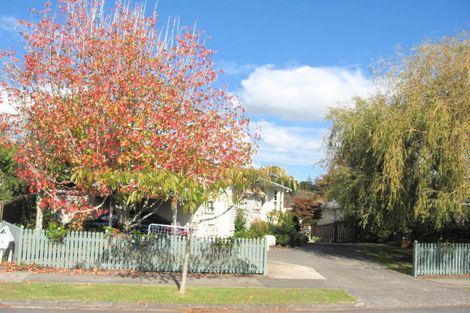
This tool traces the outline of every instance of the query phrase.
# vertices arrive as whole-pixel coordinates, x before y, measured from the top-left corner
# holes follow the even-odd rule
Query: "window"
[[[274,190],[274,196],[273,200],[274,204],[274,209],[276,209],[277,211],[278,207],[279,200],[278,197],[278,191],[276,190]]]
[[[205,203],[205,213],[208,214],[214,214],[215,209],[214,205],[214,201],[212,200],[210,200]]]

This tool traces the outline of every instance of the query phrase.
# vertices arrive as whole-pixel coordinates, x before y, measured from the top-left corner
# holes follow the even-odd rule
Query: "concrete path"
[[[270,260],[280,262],[290,263],[313,268],[326,279],[322,281],[317,280],[308,282],[309,286],[314,284],[318,286],[345,289],[359,299],[359,304],[363,304],[369,307],[405,307],[424,306],[465,305],[470,304],[470,290],[454,284],[445,284],[427,279],[417,278],[391,270],[386,269],[382,266],[369,260],[352,245],[333,245],[316,245],[294,249],[271,249],[269,256]]]
[[[108,275],[78,274],[54,273],[39,273],[17,272],[8,273],[0,272],[0,282],[36,282],[71,283],[91,283],[114,284],[131,284],[154,285],[167,285],[178,286],[180,281],[180,273],[139,273],[135,275],[124,274]],[[197,275],[196,274],[188,276],[188,281],[190,285],[197,286],[218,287],[222,286],[243,287],[263,287],[263,285],[255,276],[243,275]]]
[[[216,287],[221,286],[244,287],[282,287],[287,284],[290,287],[305,288],[321,286],[313,282],[309,283],[312,280],[324,280],[324,277],[311,267],[276,261],[268,261],[268,276],[252,275],[228,275],[194,274],[189,276],[189,284],[197,286],[212,286]],[[40,282],[73,283],[102,283],[125,284],[177,285],[179,284],[180,278],[180,273],[139,273],[134,275],[130,274],[103,275],[83,274],[49,273],[8,272],[0,272],[0,282]]]
[[[273,261],[268,261],[268,278],[273,279],[282,279],[305,280],[315,280],[319,279],[323,280],[326,279],[313,268],[308,266],[303,266],[295,264],[283,262]]]
[[[441,278],[429,279],[412,277],[401,273],[386,269],[380,265],[369,260],[352,245],[315,245],[302,248],[293,249],[281,248],[274,248],[269,251],[268,276],[250,275],[190,275],[188,284],[196,286],[228,287],[226,286],[245,287],[308,288],[333,288],[346,290],[358,299],[357,307],[363,308],[398,309],[455,306],[470,306],[470,278],[462,279],[453,278],[449,279]],[[180,280],[180,275],[169,273],[164,274],[146,273],[140,273],[136,275],[101,275],[52,273],[0,272],[0,281],[37,282],[96,283],[106,283],[178,285]]]

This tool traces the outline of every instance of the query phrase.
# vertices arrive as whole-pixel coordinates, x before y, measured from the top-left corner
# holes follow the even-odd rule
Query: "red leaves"
[[[101,11],[100,0],[90,4],[84,0],[62,0],[63,21],[54,21],[55,7],[46,7],[39,15],[39,21],[25,24],[32,27],[24,36],[27,43],[27,52],[24,58],[24,66],[18,65],[6,55],[0,56],[7,64],[5,71],[10,84],[6,88],[15,98],[22,120],[9,119],[10,124],[21,132],[21,145],[17,158],[20,168],[20,177],[31,184],[32,191],[53,193],[69,182],[56,181],[64,168],[106,173],[116,171],[166,169],[185,176],[196,177],[203,175],[206,184],[220,179],[221,174],[228,169],[246,164],[250,161],[252,144],[249,140],[249,125],[241,107],[232,105],[233,98],[224,91],[213,88],[212,84],[216,77],[212,60],[213,51],[206,48],[197,34],[187,33],[176,40],[172,48],[160,38],[155,16],[143,20],[144,9],[138,7],[128,11],[119,2],[112,17]],[[104,195],[112,192],[105,182],[90,181],[76,186],[78,190]],[[68,211],[83,211],[84,205],[62,205]],[[131,191],[138,187],[129,185]]]
[[[315,200],[311,198],[299,196],[294,196],[293,200],[294,202],[292,206],[292,213],[297,217],[303,220],[319,219],[321,216],[321,207],[322,203]]]

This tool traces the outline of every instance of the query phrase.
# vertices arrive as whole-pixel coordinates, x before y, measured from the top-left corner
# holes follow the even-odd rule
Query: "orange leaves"
[[[163,169],[188,177],[204,177],[204,184],[219,180],[225,170],[243,165],[250,161],[252,144],[245,139],[250,136],[248,122],[241,107],[234,106],[232,96],[211,86],[216,78],[212,58],[213,52],[204,46],[199,34],[187,33],[173,41],[173,46],[159,36],[161,32],[154,16],[143,19],[145,9],[138,7],[128,10],[119,1],[113,13],[103,12],[98,0],[90,4],[84,0],[62,0],[63,20],[55,21],[56,8],[52,6],[40,14],[39,21],[28,24],[32,27],[25,35],[27,50],[22,66],[0,54],[0,59],[11,65],[6,71],[9,83],[7,90],[18,97],[17,105],[24,119],[15,124],[25,134],[18,139],[22,144],[19,154],[21,177],[29,182],[35,191],[58,189],[70,182],[64,178],[75,169],[107,172],[126,171],[130,169],[141,171]],[[75,188],[102,195],[113,192],[106,181],[91,181]],[[136,188],[129,183],[123,187]]]

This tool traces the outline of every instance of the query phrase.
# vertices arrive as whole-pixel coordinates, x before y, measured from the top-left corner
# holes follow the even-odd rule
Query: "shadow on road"
[[[368,243],[348,244],[320,243],[314,243],[298,248],[301,250],[315,253],[316,255],[331,259],[340,258],[369,263],[377,266],[383,266],[388,269],[394,270],[408,275],[412,275],[412,249],[401,249],[400,247],[382,244],[372,244]]]

